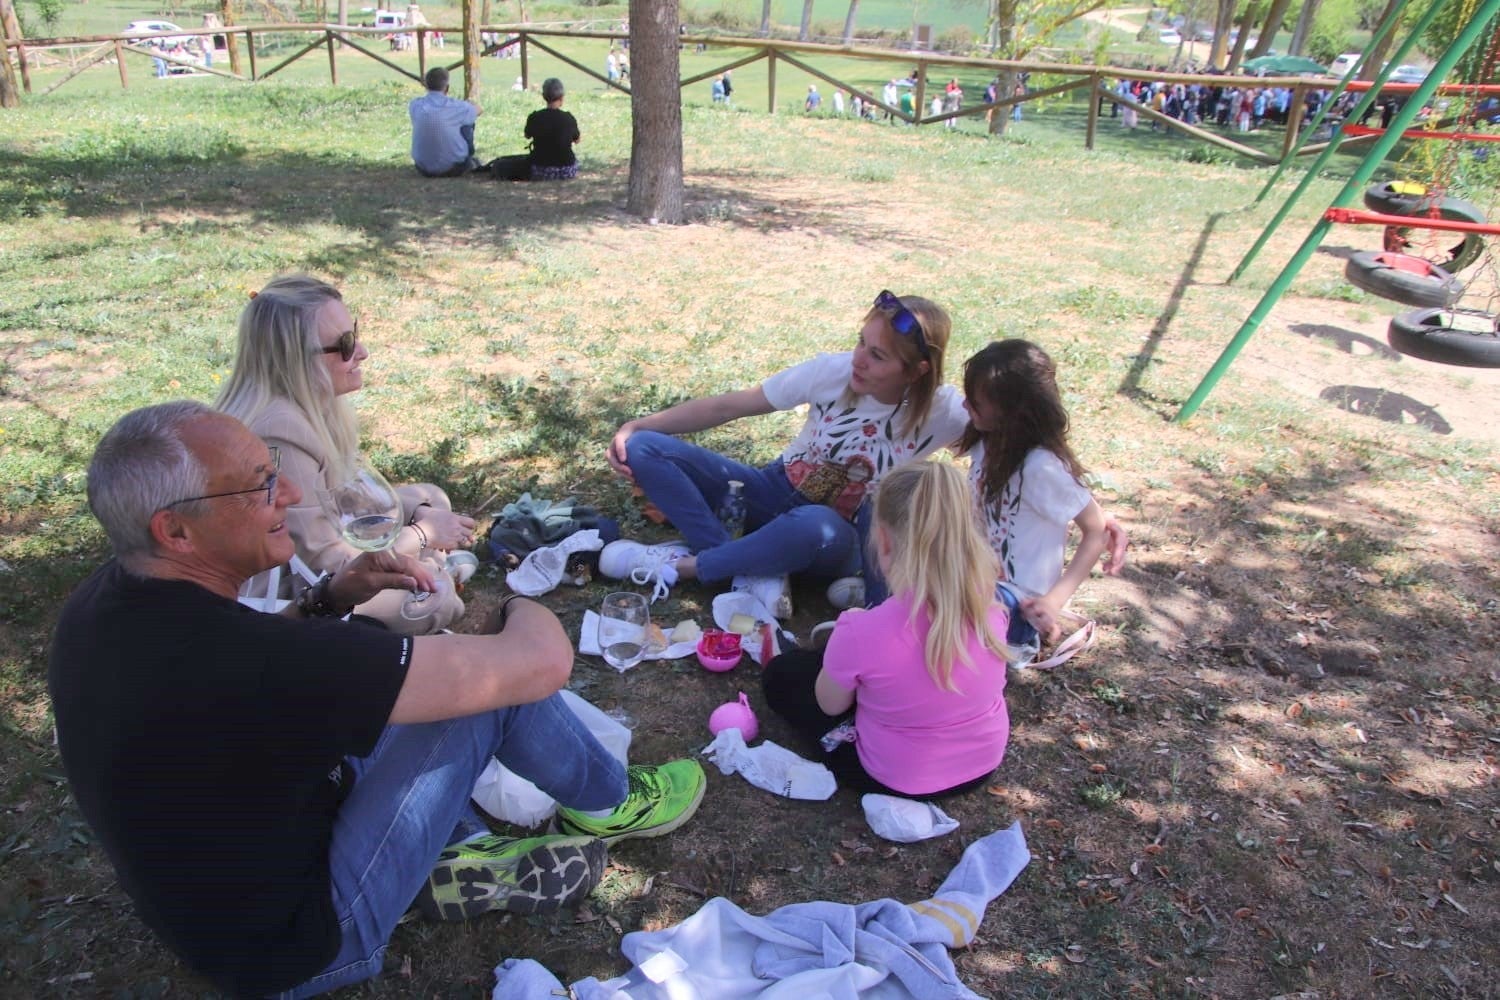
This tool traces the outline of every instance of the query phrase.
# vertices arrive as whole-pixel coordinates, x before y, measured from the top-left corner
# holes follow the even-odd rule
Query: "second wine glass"
[[[400,496],[384,477],[361,457],[356,457],[348,475],[332,488],[315,490],[320,504],[337,526],[344,541],[363,551],[383,551],[393,547],[402,529],[402,505]],[[409,620],[419,620],[428,616],[439,603],[431,592],[417,591],[408,595],[401,608],[401,615]]]

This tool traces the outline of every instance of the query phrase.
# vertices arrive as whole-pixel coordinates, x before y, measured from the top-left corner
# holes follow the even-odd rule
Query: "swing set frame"
[[[1500,0],[1480,0],[1477,10],[1439,58],[1425,80],[1416,85],[1390,86],[1391,91],[1410,89],[1411,95],[1371,146],[1361,162],[1251,312],[1174,418],[1177,423],[1187,422],[1193,416],[1281,298],[1335,223],[1372,224],[1393,224],[1413,228],[1500,233],[1500,226],[1465,223],[1422,217],[1392,217],[1351,208],[1354,201],[1417,118],[1421,109],[1440,88],[1451,93],[1453,88],[1442,83],[1500,13]],[[1357,121],[1374,103],[1393,67],[1401,63],[1449,0],[1438,0],[1430,5],[1373,80],[1355,87],[1353,78],[1370,55],[1394,29],[1410,0],[1402,0],[1390,9],[1356,64],[1350,69],[1298,142],[1299,147],[1313,132],[1325,111],[1347,90],[1357,89],[1366,91],[1346,119]],[[1228,278],[1230,283],[1239,278],[1338,148],[1343,134],[1340,128]],[[1281,164],[1255,200],[1261,201],[1294,157],[1295,149]],[[1473,87],[1458,87],[1461,93],[1473,93]]]

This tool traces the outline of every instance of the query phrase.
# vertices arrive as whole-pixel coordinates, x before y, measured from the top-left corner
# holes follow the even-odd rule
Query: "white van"
[[[1347,74],[1361,58],[1362,53],[1347,53],[1339,55],[1331,64],[1329,71],[1332,76],[1341,78]]]

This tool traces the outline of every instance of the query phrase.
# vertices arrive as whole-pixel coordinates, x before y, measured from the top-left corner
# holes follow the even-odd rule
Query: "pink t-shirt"
[[[953,680],[958,692],[940,690],[926,669],[924,644],[930,621],[925,611],[909,624],[910,600],[900,594],[867,611],[847,611],[841,614],[824,653],[823,668],[831,678],[855,693],[856,747],[866,771],[886,786],[913,796],[936,792],[982,776],[1002,762],[1010,726],[1004,694],[1006,663],[971,636],[968,648],[972,663],[954,662]],[[1003,640],[1008,622],[1004,605],[993,605],[989,620],[995,635]]]

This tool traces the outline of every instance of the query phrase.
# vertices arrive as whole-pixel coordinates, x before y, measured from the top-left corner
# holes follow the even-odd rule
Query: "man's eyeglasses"
[[[356,352],[359,343],[358,320],[356,319],[351,330],[342,332],[333,346],[321,347],[320,353],[328,354],[337,353],[345,363],[352,360]]]
[[[889,314],[890,325],[897,334],[913,338],[919,353],[924,359],[930,359],[930,350],[920,320],[909,310],[903,304],[898,296],[888,290],[882,290],[874,301],[874,307]]]
[[[262,485],[252,488],[192,497],[176,500],[164,505],[163,509],[180,504],[190,502],[230,496],[243,495],[262,491],[266,493],[268,505],[274,504],[279,479],[280,457],[278,447],[269,448],[272,470]]]

